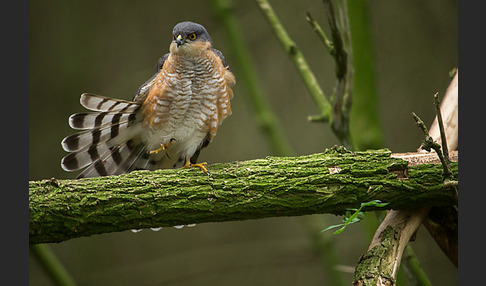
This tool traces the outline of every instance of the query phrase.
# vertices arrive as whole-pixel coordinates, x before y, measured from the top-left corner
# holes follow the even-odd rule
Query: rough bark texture
[[[360,259],[355,271],[354,285],[380,285],[395,285],[397,275],[402,258],[403,252],[409,241],[423,221],[423,218],[428,214],[429,207],[425,207],[396,211],[390,211],[378,228],[366,253]]]
[[[455,204],[443,207],[427,206],[422,208],[394,210],[389,211],[375,234],[368,250],[362,257],[357,265],[353,284],[361,286],[372,285],[395,285],[396,277],[403,253],[409,240],[423,222],[429,232],[449,259],[458,267],[457,249],[458,235],[457,181],[453,177],[457,172],[449,168],[449,161],[458,161],[457,151],[448,152],[448,150],[457,150],[458,134],[458,71],[455,75],[447,90],[441,105],[437,93],[433,96],[436,110],[436,117],[429,131],[416,114],[412,113],[417,124],[425,134],[424,140],[420,147],[418,152],[433,149],[443,167],[443,173],[444,185],[448,185],[456,194]],[[425,274],[413,259],[405,260],[408,269],[420,285],[431,285]],[[409,160],[409,164],[416,164],[432,153],[422,153],[425,157],[413,156],[417,159]],[[413,252],[409,246],[409,253],[413,256]]]
[[[134,229],[208,222],[242,220],[282,216],[294,216],[321,213],[343,214],[348,208],[358,208],[360,203],[378,199],[389,204],[385,209],[399,209],[424,206],[445,206],[454,204],[455,193],[443,186],[441,164],[425,164],[407,167],[407,160],[391,157],[389,149],[353,153],[340,148],[331,148],[322,153],[298,157],[268,157],[264,159],[210,165],[211,177],[207,176],[197,168],[153,171],[137,171],[126,175],[75,180],[58,180],[54,179],[29,182],[29,226],[30,244],[62,241],[82,236]],[[457,175],[457,163],[452,163],[453,171]]]

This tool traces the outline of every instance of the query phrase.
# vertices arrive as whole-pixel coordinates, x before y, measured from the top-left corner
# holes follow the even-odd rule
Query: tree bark
[[[395,285],[396,277],[404,249],[412,236],[418,229],[422,222],[443,251],[454,264],[458,267],[457,245],[458,247],[457,228],[458,213],[457,204],[457,181],[451,182],[448,156],[454,157],[451,161],[457,161],[457,152],[448,152],[448,150],[457,150],[458,134],[458,71],[456,70],[454,77],[447,90],[442,103],[439,108],[438,94],[433,95],[437,115],[429,131],[422,122],[415,119],[426,136],[418,151],[426,156],[436,153],[438,162],[442,160],[444,185],[450,185],[456,194],[455,204],[443,207],[431,206],[405,210],[390,210],[375,234],[368,250],[361,258],[355,272],[354,285]],[[421,279],[419,285],[432,285],[421,269],[416,267],[416,263],[412,263],[409,267],[416,279]],[[441,146],[440,151],[432,147],[435,151],[429,153],[424,150],[431,147],[423,148],[426,144],[427,137]],[[416,164],[418,160],[415,159],[408,164]],[[409,253],[413,253],[410,248]]]
[[[367,251],[360,259],[355,271],[355,280],[354,284],[359,286],[370,285],[395,285],[396,278],[402,258],[403,252],[409,241],[416,231],[429,211],[429,207],[416,208],[407,210],[393,211],[388,214],[377,230]]]
[[[389,204],[382,209],[400,209],[425,206],[447,206],[455,203],[455,193],[442,183],[442,168],[440,164],[422,164],[407,167],[408,161],[390,155],[391,151],[385,149],[361,152],[352,152],[340,147],[327,149],[324,153],[295,157],[269,157],[262,159],[209,165],[211,176],[207,176],[197,168],[150,171],[136,171],[125,175],[74,180],[60,180],[54,179],[29,182],[29,228],[30,244],[57,242],[79,237],[124,230],[212,222],[242,220],[282,216],[296,216],[322,213],[343,214],[349,208],[358,208],[360,203],[378,199]],[[453,172],[457,175],[457,163],[452,163]]]

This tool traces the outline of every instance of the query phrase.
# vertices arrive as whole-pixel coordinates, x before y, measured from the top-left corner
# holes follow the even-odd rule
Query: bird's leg
[[[148,153],[151,154],[156,154],[161,151],[166,149],[165,145],[161,143],[159,148],[154,150],[152,150]]]
[[[204,162],[193,164],[190,162],[190,156],[186,156],[186,161],[184,166],[183,167],[183,168],[198,167],[209,176],[210,176],[210,173],[204,165],[207,165],[207,162]]]
[[[161,143],[159,148],[151,151],[150,150],[149,154],[156,154],[161,151],[164,150],[165,150],[168,157],[170,158],[167,152],[168,148],[172,146],[176,140],[173,138],[171,138],[169,143],[165,144],[163,144]]]

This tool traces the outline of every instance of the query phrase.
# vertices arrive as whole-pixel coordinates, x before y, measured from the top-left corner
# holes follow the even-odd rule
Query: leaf
[[[354,221],[357,218],[360,213],[357,211],[351,215],[346,221],[344,224],[346,225],[353,222],[350,221]]]
[[[334,225],[330,226],[325,229],[320,231],[320,233],[327,231],[331,229],[343,226],[345,224],[337,224],[339,225]]]
[[[348,225],[359,222],[360,221],[365,218],[365,213],[360,211],[364,207],[372,206],[379,207],[383,207],[389,204],[387,203],[383,203],[382,204],[380,200],[372,200],[374,201],[364,202],[366,203],[361,203],[359,208],[357,209],[352,208],[348,209],[343,217],[343,222],[342,224],[334,225],[330,226],[325,229],[321,231],[321,233],[325,231],[339,227],[341,227],[341,228],[337,230],[332,234],[339,234],[343,232]],[[354,213],[350,214],[352,210]]]
[[[339,234],[345,230],[346,226],[345,224],[343,227],[342,227],[338,230],[337,230],[332,234]]]
[[[381,201],[379,200],[373,200],[373,201],[362,203],[361,204],[360,210],[363,207],[370,206],[383,207],[389,204],[387,203],[381,203]]]

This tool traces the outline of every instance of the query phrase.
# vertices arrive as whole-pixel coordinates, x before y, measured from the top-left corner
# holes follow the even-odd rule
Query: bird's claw
[[[174,138],[170,138],[172,139],[166,144],[161,143],[159,148],[148,152],[150,153],[148,154],[156,154],[161,151],[165,150],[168,157],[170,158],[167,152],[168,148],[172,146],[176,140]]]
[[[192,164],[189,159],[187,161],[186,159],[186,164],[182,167],[185,168],[197,167],[199,168],[209,176],[210,176],[210,173],[204,165],[207,165],[207,162],[204,162]]]

